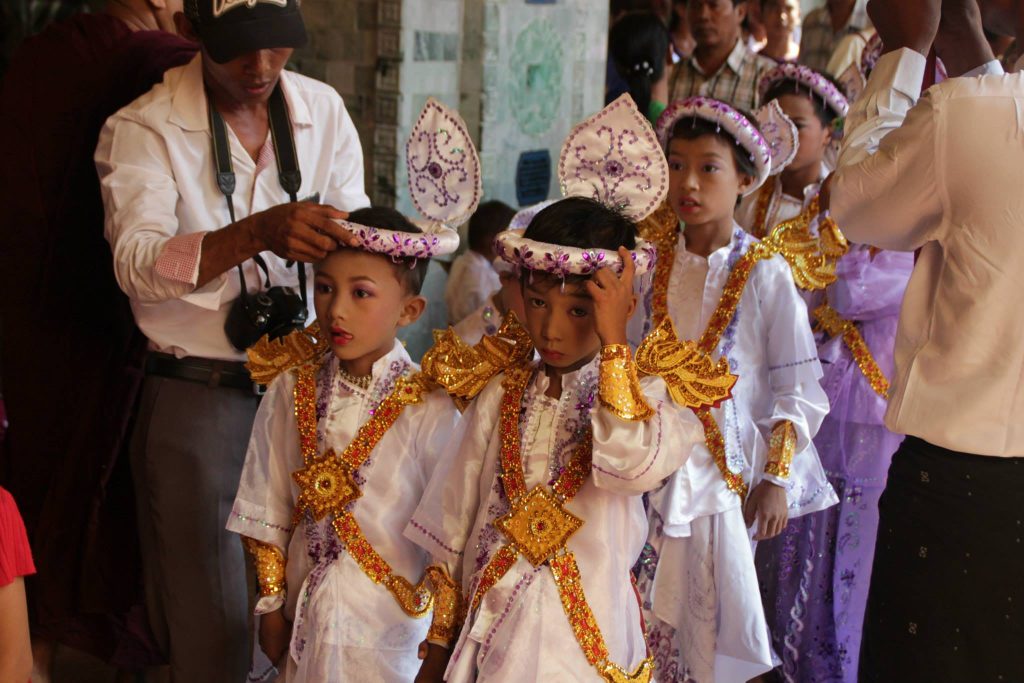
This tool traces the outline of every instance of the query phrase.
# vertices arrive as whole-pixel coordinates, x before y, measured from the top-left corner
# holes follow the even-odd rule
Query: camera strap
[[[268,103],[268,115],[271,138],[274,150],[280,186],[287,192],[291,202],[297,202],[301,181],[290,118],[279,80],[271,94]],[[233,200],[233,194],[236,188],[236,181],[225,123],[223,118],[213,105],[208,95],[208,113],[213,143],[213,152],[216,169],[216,180],[218,188],[225,197],[231,222],[236,222]],[[297,262],[300,295],[304,306],[308,308],[306,280],[306,263]],[[265,261],[259,253],[252,258],[265,275],[266,287],[270,287],[269,270]],[[247,303],[249,297],[243,269],[241,263],[237,267],[240,282],[241,296]],[[288,262],[289,268],[293,262]]]

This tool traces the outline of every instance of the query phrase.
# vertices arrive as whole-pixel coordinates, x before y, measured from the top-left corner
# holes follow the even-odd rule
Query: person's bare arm
[[[957,77],[996,59],[984,34],[980,10],[976,0],[942,0],[942,14],[935,40],[936,51],[945,66],[949,77]]]
[[[22,578],[17,578],[10,584],[0,587],[0,683],[26,683],[32,674],[32,659],[24,583]]]

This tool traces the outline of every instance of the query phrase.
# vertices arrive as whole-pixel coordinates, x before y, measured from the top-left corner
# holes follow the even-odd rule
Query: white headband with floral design
[[[668,170],[663,151],[650,124],[638,111],[631,97],[627,93],[572,129],[560,152],[558,171],[563,197],[588,197],[619,211],[633,221],[641,221],[660,205],[668,191]],[[563,279],[571,275],[589,275],[601,268],[612,268],[614,272],[621,273],[625,265],[618,252],[604,249],[586,249],[550,244],[523,238],[524,229],[539,212],[556,202],[552,201],[522,210],[512,221],[510,229],[496,236],[495,247],[499,256],[520,268],[550,273]],[[639,239],[630,255],[638,275],[653,269],[657,250]]]
[[[457,113],[433,98],[428,98],[406,145],[406,161],[409,188],[413,202],[423,219],[412,221],[424,231],[419,233],[383,229],[343,220],[336,220],[359,240],[358,248],[389,256],[396,261],[407,259],[424,259],[455,252],[459,245],[459,235],[452,227],[464,222],[475,211],[481,196],[481,175],[479,158],[463,120]]]
[[[784,81],[794,81],[803,86],[822,99],[838,118],[843,118],[848,114],[849,102],[844,94],[829,80],[817,72],[803,65],[792,63],[783,63],[766,72],[759,82],[759,95],[762,101],[773,86]]]

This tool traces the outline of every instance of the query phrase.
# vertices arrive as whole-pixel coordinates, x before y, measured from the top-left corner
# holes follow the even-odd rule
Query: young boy
[[[401,535],[456,423],[457,412],[445,392],[434,392],[395,336],[398,330],[418,319],[426,303],[419,292],[430,256],[455,251],[457,232],[436,223],[424,231],[390,208],[367,208],[352,212],[343,225],[357,237],[359,247],[337,249],[315,266],[314,297],[318,329],[316,346],[299,333],[281,343],[263,341],[250,351],[250,368],[256,381],[277,372],[260,407],[228,528],[239,533],[256,560],[261,593],[258,605],[260,646],[289,682],[411,681],[418,667],[417,648],[426,636],[443,639],[445,610],[436,608],[430,624],[431,592],[425,574],[439,587],[422,551]],[[469,166],[466,187],[449,187],[448,208],[439,210],[433,197],[417,197],[417,207],[432,220],[453,220],[471,211],[479,192],[479,173],[471,143],[454,114],[430,100],[418,126],[429,131],[443,124],[449,132],[448,160],[463,152],[462,167]],[[445,170],[411,142],[407,152],[412,170],[420,160],[432,176]]]
[[[524,315],[522,294],[518,275],[513,266],[499,258],[495,258],[493,266],[498,275],[500,286],[481,307],[452,327],[456,334],[468,345],[473,345],[480,341],[483,337],[496,334],[510,313],[514,314],[518,320],[522,320]]]
[[[626,322],[634,307],[633,275],[650,267],[652,253],[634,238],[634,221],[595,199],[571,196],[538,212],[524,233],[511,230],[498,237],[498,254],[519,267],[525,304],[525,330],[512,318],[489,344],[483,361],[448,370],[462,399],[473,398],[453,439],[453,457],[437,471],[405,534],[443,562],[462,588],[466,620],[447,666],[447,681],[560,681],[651,680],[650,662],[630,570],[648,532],[641,496],[680,466],[701,434],[694,418],[665,403],[665,383],[655,376],[639,380],[626,339]],[[662,157],[652,132],[632,104],[620,100],[574,131],[563,150],[604,125],[613,138],[620,133],[645,132],[647,139],[612,159],[583,169],[571,165],[588,154],[564,155],[560,177],[575,176],[586,190],[601,185],[594,175],[600,168],[622,172]],[[615,195],[635,215],[643,216],[657,191],[623,186]],[[439,681],[447,653],[432,647],[422,674]],[[434,348],[437,358],[465,358],[473,353]],[[653,188],[665,187],[656,167],[650,171]]]
[[[775,244],[759,243],[736,225],[731,215],[739,197],[751,192],[769,175],[770,151],[749,117],[721,102],[703,97],[672,103],[658,123],[658,131],[669,158],[669,208],[649,237],[658,243],[658,264],[646,310],[648,322],[665,340],[686,339],[678,348],[722,365],[738,377],[729,399],[712,409],[698,401],[683,400],[704,423],[706,445],[696,447],[691,458],[650,500],[651,534],[638,570],[649,637],[661,681],[747,680],[770,669],[772,661],[747,528],[754,526],[753,540],[772,538],[784,528],[786,520],[836,503],[810,440],[829,407],[818,382],[821,373],[805,306],[794,287],[788,264],[776,254]]]
[[[780,64],[762,77],[759,87],[762,103],[777,102],[785,115],[795,124],[798,131],[798,142],[795,155],[782,172],[763,185],[758,192],[747,195],[736,211],[736,221],[746,230],[761,239],[780,223],[796,217],[817,197],[821,183],[831,170],[827,161],[827,152],[833,144],[833,132],[836,121],[845,117],[848,109],[848,101],[835,81],[804,66],[796,64]]]
[[[453,324],[460,322],[486,303],[489,297],[500,288],[499,276],[491,264],[495,257],[493,243],[495,236],[507,228],[515,213],[514,209],[499,201],[493,200],[481,204],[469,221],[468,233],[469,249],[453,261],[445,289],[445,301],[448,311],[449,322]]]

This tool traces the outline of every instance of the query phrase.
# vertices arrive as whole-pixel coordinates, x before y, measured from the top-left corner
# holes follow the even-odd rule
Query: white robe
[[[554,470],[567,462],[582,430],[589,424],[593,427],[593,470],[590,478],[566,507],[585,523],[566,545],[577,558],[587,599],[600,627],[613,662],[632,671],[647,657],[638,601],[629,573],[647,537],[647,520],[640,494],[653,488],[680,466],[703,433],[694,417],[672,408],[660,378],[645,378],[641,384],[655,415],[646,422],[624,422],[602,406],[597,398],[598,358],[580,370],[564,376],[562,396],[558,401],[544,396],[549,380],[542,371],[536,373],[526,391],[520,418],[521,450],[527,486],[550,485]],[[544,565],[536,569],[521,556],[509,571],[487,594],[476,613],[470,613],[454,648],[447,675],[449,681],[492,681],[532,683],[536,681],[599,681],[597,671],[587,662],[564,613],[550,568]],[[503,374],[486,387],[467,410],[452,442],[452,458],[438,469],[406,532],[436,558],[444,558],[467,598],[473,594],[483,568],[506,541],[492,522],[509,510],[499,476],[499,421]]]
[[[691,457],[651,498],[652,533],[639,582],[650,614],[649,632],[661,639],[675,637],[658,632],[660,620],[680,634],[674,647],[679,680],[693,680],[699,683],[744,681],[771,668],[772,659],[749,538],[742,522],[740,497],[728,489],[706,446],[696,446]],[[811,442],[828,410],[828,400],[818,381],[822,374],[805,304],[797,292],[787,263],[779,256],[756,263],[742,295],[735,317],[721,339],[717,355],[727,357],[732,371],[739,376],[731,399],[712,411],[725,438],[729,471],[742,475],[751,489],[765,479],[786,488],[789,517],[797,517],[838,503]],[[719,302],[731,267],[756,240],[735,225],[730,243],[704,259],[685,250],[685,235],[679,235],[668,291],[668,310],[681,339],[698,339]],[[772,427],[783,419],[792,421],[798,441],[788,479],[764,473]],[[646,309],[631,321],[631,337],[638,341],[650,323],[650,297],[646,297]],[[672,670],[672,663],[659,662],[663,671]]]
[[[271,384],[257,415],[228,529],[282,549],[287,559],[285,617],[294,623],[291,648],[283,679],[289,683],[410,682],[420,667],[416,649],[427,633],[430,616],[414,619],[404,613],[388,590],[370,580],[340,542],[327,519],[315,524],[308,518],[290,528],[299,491],[290,474],[303,467],[295,418],[293,392],[296,375],[287,372]],[[457,422],[458,415],[448,396],[439,391],[426,395],[421,403],[407,406],[355,476],[364,495],[349,506],[368,541],[397,574],[416,584],[429,563],[427,554],[402,534]],[[341,454],[370,415],[369,411],[388,395],[398,376],[416,368],[398,341],[390,353],[374,363],[369,391],[353,387],[337,373],[337,361],[332,355],[317,375],[318,452],[330,448]],[[257,607],[258,614],[278,608],[281,601],[263,597]]]

